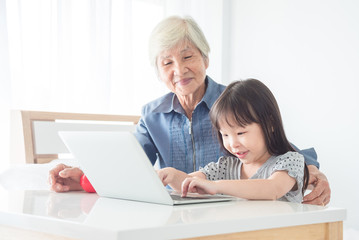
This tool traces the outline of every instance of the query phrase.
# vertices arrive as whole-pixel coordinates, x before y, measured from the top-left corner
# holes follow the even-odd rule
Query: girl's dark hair
[[[269,154],[274,155],[282,155],[289,151],[295,151],[295,150],[287,139],[282,122],[280,111],[278,105],[274,96],[268,87],[260,81],[255,79],[248,79],[230,83],[214,104],[210,111],[210,118],[221,146],[224,151],[231,155],[229,151],[224,148],[222,136],[219,131],[219,123],[224,117],[229,125],[232,119],[234,119],[238,125],[243,127],[252,123],[256,123],[260,125],[262,129]],[[308,169],[305,163],[304,176],[304,180],[302,192],[304,192],[308,185],[309,175]]]

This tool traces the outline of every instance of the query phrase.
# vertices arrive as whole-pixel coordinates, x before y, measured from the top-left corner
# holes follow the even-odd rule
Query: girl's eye
[[[237,135],[243,135],[245,133],[243,132],[238,132]]]

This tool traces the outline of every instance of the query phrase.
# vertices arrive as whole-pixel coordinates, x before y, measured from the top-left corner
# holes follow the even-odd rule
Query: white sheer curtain
[[[1,114],[7,125],[0,127],[5,133],[0,139],[0,145],[7,146],[9,136],[8,123],[10,109],[22,109],[48,111],[126,114],[140,114],[141,106],[147,102],[160,96],[168,91],[158,79],[148,60],[148,37],[153,28],[160,20],[169,15],[191,15],[202,27],[211,47],[209,75],[221,83],[223,44],[223,33],[222,28],[225,23],[223,9],[226,1],[212,0],[93,0],[0,0],[1,68],[0,74],[2,99]],[[8,152],[2,148],[1,152]]]
[[[162,90],[157,90],[160,85],[153,71],[149,66],[147,59],[147,44],[149,32],[153,27],[163,16],[163,5],[151,1],[125,0],[118,1],[102,0],[78,0],[74,1],[46,0],[33,0],[29,1],[7,1],[7,21],[8,25],[12,92],[12,108],[58,111],[110,113],[139,114],[141,106],[145,101],[141,99],[141,85],[151,83],[157,86],[146,95],[152,97],[160,95]]]

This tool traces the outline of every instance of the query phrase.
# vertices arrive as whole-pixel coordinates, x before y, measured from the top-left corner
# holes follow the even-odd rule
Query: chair
[[[11,124],[10,155],[11,163],[46,163],[59,158],[59,154],[69,152],[58,136],[58,131],[114,131],[129,130],[133,131],[141,116],[129,115],[88,114],[79,113],[45,112],[37,111],[12,110],[11,115]]]

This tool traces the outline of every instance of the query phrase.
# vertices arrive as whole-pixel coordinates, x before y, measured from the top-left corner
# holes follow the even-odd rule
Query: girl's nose
[[[240,144],[238,140],[234,138],[233,137],[230,141],[230,144],[231,148],[235,149],[239,147]]]

